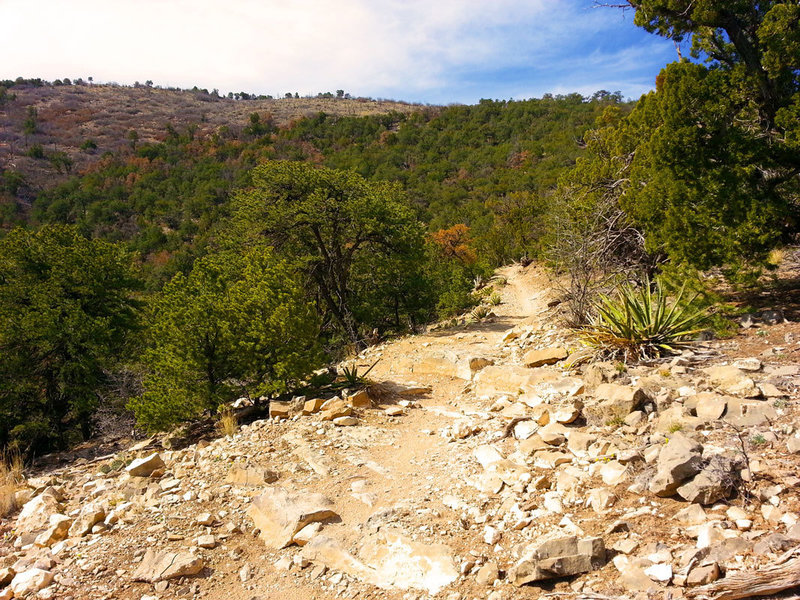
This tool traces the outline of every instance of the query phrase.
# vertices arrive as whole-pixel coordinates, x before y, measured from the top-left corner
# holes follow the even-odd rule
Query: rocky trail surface
[[[514,266],[502,272],[508,283],[500,288],[503,302],[483,321],[372,345],[355,360],[362,370],[378,361],[368,376],[381,384],[334,399],[302,398],[270,406],[270,418],[243,425],[236,434],[172,450],[153,438],[111,455],[72,463],[31,476],[16,496],[22,510],[0,522],[0,598],[125,599],[219,598],[227,600],[325,598],[447,599],[586,598],[717,597],[719,585],[770,567],[786,571],[791,584],[800,540],[800,441],[797,418],[800,377],[800,329],[777,313],[763,312],[731,340],[712,341],[670,359],[628,368],[608,363],[580,363],[581,345],[557,324],[558,306],[544,270]]]

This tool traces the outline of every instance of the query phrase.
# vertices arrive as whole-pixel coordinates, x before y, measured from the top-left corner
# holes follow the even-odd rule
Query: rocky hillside
[[[363,368],[379,360],[369,377],[380,383],[361,392],[330,399],[302,398],[270,406],[271,417],[242,426],[234,436],[205,440],[180,449],[174,437],[141,441],[116,454],[72,461],[31,475],[15,496],[23,509],[0,522],[0,598],[121,599],[225,598],[230,600],[323,598],[466,599],[556,598],[743,597],[724,590],[752,591],[760,574],[767,592],[799,583],[800,445],[797,423],[800,374],[800,328],[775,310],[752,316],[734,339],[703,343],[677,357],[627,368],[609,363],[582,363],[579,341],[557,326],[559,307],[544,271],[535,266],[505,268],[501,304],[480,321],[370,347],[355,361]]]
[[[291,98],[236,100],[188,90],[170,90],[143,86],[135,88],[110,85],[70,85],[66,86],[14,86],[8,92],[15,100],[0,104],[0,167],[19,171],[29,184],[38,189],[52,186],[54,180],[65,179],[69,173],[79,173],[100,160],[106,152],[116,152],[132,143],[141,144],[165,139],[168,125],[182,133],[190,126],[195,127],[197,136],[216,132],[225,127],[238,134],[250,124],[250,114],[260,114],[262,125],[284,126],[299,118],[324,112],[332,115],[359,116],[419,110],[419,105],[384,100],[340,98]],[[25,155],[33,144],[40,144],[48,154],[62,153],[71,160],[56,169],[44,161]],[[25,123],[31,108],[36,110],[34,133],[26,134]],[[135,141],[130,138],[131,131],[137,132]]]

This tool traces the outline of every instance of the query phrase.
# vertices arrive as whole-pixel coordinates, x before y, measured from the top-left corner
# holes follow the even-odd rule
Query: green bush
[[[129,403],[140,425],[149,430],[165,429],[177,423],[195,418],[207,410],[213,412],[223,403],[241,395],[257,396],[286,390],[317,366],[320,358],[317,342],[320,327],[313,306],[305,299],[302,286],[286,262],[275,258],[269,249],[255,248],[243,254],[225,253],[211,255],[197,261],[188,276],[176,275],[150,305],[145,362],[149,370],[144,382],[145,392]]]
[[[45,159],[45,153],[42,145],[37,143],[38,144],[32,144],[26,153],[27,156],[36,159]]]
[[[137,305],[132,295],[139,286],[132,269],[130,257],[120,246],[82,237],[75,229],[63,226],[45,226],[36,231],[12,230],[0,243],[0,447],[15,442],[23,452],[38,452],[62,448],[91,434],[91,418],[109,373],[125,350],[137,325]]]
[[[582,331],[584,342],[610,356],[622,356],[625,360],[655,357],[671,353],[690,342],[690,338],[700,332],[708,316],[708,309],[695,309],[691,307],[694,298],[683,302],[683,288],[674,301],[670,301],[660,281],[656,283],[654,293],[650,280],[646,278],[639,288],[627,283],[620,286],[615,297],[602,295],[596,305],[597,316]]]

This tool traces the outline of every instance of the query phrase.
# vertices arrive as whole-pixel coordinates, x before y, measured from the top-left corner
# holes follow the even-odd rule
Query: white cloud
[[[321,0],[69,0],[0,0],[0,16],[5,34],[0,40],[0,52],[4,59],[0,78],[22,76],[50,79],[91,75],[98,81],[129,83],[151,79],[162,85],[215,87],[223,91],[250,91],[275,94],[290,91],[313,93],[342,88],[357,94],[437,101],[461,101],[496,95],[491,86],[505,86],[489,79],[506,69],[521,69],[537,63],[551,67],[569,64],[561,59],[617,18],[612,11],[590,10],[588,0]],[[599,53],[588,60],[603,62],[605,54]]]

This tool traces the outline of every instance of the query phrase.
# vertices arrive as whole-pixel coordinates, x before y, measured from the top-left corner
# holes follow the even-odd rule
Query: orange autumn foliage
[[[470,228],[463,224],[457,224],[449,228],[439,230],[430,234],[430,239],[434,243],[441,254],[448,259],[455,259],[465,264],[473,264],[477,259],[475,251],[471,246]]]

